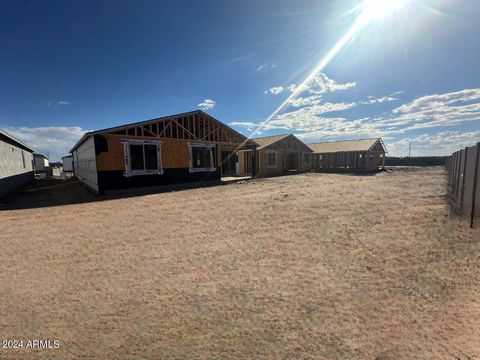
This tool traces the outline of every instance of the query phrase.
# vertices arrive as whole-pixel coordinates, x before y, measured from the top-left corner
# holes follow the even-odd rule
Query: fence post
[[[473,189],[472,194],[472,204],[470,216],[470,227],[473,228],[474,224],[475,211],[476,205],[476,199],[477,185],[479,180],[478,177],[479,168],[480,156],[480,141],[476,146],[475,166],[474,175]]]
[[[462,186],[460,198],[460,211],[463,213],[464,196],[465,190],[465,182],[467,175],[467,166],[468,154],[468,150],[467,146],[464,150],[465,155],[464,156],[462,180]]]
[[[459,205],[459,190],[460,186],[461,168],[462,150],[459,150],[457,154],[457,174],[456,178],[455,195],[455,200],[456,210],[457,212],[461,212],[461,202]]]

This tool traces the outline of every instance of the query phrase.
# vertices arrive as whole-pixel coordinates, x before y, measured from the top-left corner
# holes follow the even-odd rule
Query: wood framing
[[[106,190],[115,189],[217,179],[221,178],[224,167],[224,156],[226,152],[236,154],[241,150],[255,150],[256,143],[202,111],[197,111],[169,116],[86,133],[72,149],[74,161],[75,174],[81,174],[88,168],[90,172],[93,168],[96,175],[90,173],[88,186],[100,193]],[[80,155],[86,151],[86,144],[90,144],[89,162],[79,161]],[[236,170],[233,175],[242,175]],[[235,170],[239,167],[235,163]]]
[[[310,170],[311,164],[311,156],[312,150],[300,140],[292,134],[283,134],[274,136],[252,139],[260,145],[257,149],[258,167],[258,176],[275,176],[295,172],[301,172]]]
[[[373,139],[351,140],[320,143],[306,144],[312,149],[313,153],[312,169],[320,171],[376,171],[385,167],[385,160],[386,148],[381,138],[371,138]]]

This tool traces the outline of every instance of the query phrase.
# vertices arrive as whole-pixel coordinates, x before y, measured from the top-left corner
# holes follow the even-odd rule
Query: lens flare
[[[264,120],[260,125],[248,138],[251,138],[260,131],[281,111],[306,88],[306,87],[331,61],[352,39],[358,32],[371,23],[392,14],[413,0],[365,0],[357,8],[360,12],[350,28],[327,53],[313,70],[299,86],[297,86],[287,99],[278,106],[273,113]]]
[[[412,0],[367,0],[362,3],[361,7],[362,11],[359,17],[359,20],[364,21],[368,23],[372,21],[378,20],[384,17],[389,15],[394,12],[403,7]]]

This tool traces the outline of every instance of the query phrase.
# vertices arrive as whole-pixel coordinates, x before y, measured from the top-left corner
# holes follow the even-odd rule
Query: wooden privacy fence
[[[472,227],[479,221],[480,215],[480,142],[475,145],[456,152],[446,159],[446,165],[449,177],[448,188],[448,194],[452,210],[466,217],[470,220],[470,226]]]

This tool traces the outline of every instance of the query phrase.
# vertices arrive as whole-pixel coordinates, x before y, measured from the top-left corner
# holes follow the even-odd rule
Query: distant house
[[[61,176],[63,172],[63,162],[50,162],[49,165],[49,167],[47,171],[48,176]]]
[[[73,159],[72,155],[70,155],[62,157],[63,169],[64,172],[73,172]]]
[[[107,190],[219,179],[223,176],[232,176],[244,174],[255,174],[255,162],[256,144],[241,134],[202,111],[198,110],[191,112],[178,114],[86,133],[71,149],[73,160],[75,177],[96,192],[101,193]],[[250,150],[254,156],[248,156],[249,162],[245,153]],[[240,158],[244,161],[241,168],[238,162]]]
[[[315,170],[354,170],[375,171],[385,166],[385,155],[387,151],[385,146],[381,138],[372,138],[370,139],[352,140],[317,143],[307,144],[313,152],[313,161],[312,168]]]
[[[47,157],[45,155],[39,154],[35,153],[37,154],[33,154],[34,158],[34,169],[36,173],[43,173],[47,171],[49,166],[49,161]]]
[[[0,130],[0,197],[33,180],[34,179],[33,164],[33,150],[4,131]]]
[[[311,156],[312,150],[300,140],[292,134],[279,135],[252,139],[259,145],[258,150],[258,176],[273,176],[285,174],[291,172],[298,172],[310,170],[311,164]]]

